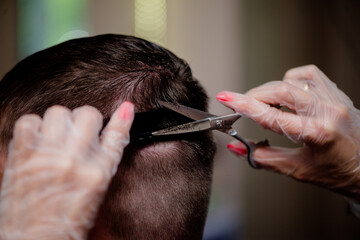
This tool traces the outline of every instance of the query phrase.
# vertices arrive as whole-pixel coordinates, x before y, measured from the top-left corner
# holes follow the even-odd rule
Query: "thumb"
[[[123,150],[129,142],[130,137],[129,133],[134,117],[134,105],[129,102],[124,102],[113,114],[109,122],[102,132],[101,137],[101,147],[108,158],[109,161],[113,170],[116,171],[118,165],[122,157]]]
[[[306,159],[309,159],[309,151],[305,148],[288,148],[269,146],[261,146],[256,149],[253,154],[254,162],[262,168],[275,172],[294,177],[294,178],[298,179],[297,173],[302,172],[298,170],[305,168]],[[227,148],[237,155],[247,157],[247,151],[245,145],[238,141],[234,141],[229,143]]]

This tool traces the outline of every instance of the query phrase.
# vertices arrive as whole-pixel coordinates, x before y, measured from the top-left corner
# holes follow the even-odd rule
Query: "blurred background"
[[[356,0],[209,0],[54,0],[0,0],[0,78],[19,61],[30,54],[68,39],[107,33],[134,35],[156,42],[172,51],[177,55],[189,62],[194,74],[206,89],[210,97],[210,111],[216,114],[230,113],[230,111],[218,103],[215,98],[216,94],[224,89],[243,93],[251,88],[271,80],[281,80],[286,70],[300,65],[315,64],[353,100],[356,107],[360,108],[360,1]],[[227,150],[226,144],[233,139],[225,135],[216,134],[218,149],[215,162],[213,190],[204,239],[351,239],[360,239],[360,221],[349,213],[346,201],[340,195],[306,184],[302,184],[284,176],[250,168],[245,161],[234,156]],[[246,138],[257,140],[269,138],[272,145],[293,146],[295,145],[282,137],[264,130],[249,120],[241,119],[235,127]]]

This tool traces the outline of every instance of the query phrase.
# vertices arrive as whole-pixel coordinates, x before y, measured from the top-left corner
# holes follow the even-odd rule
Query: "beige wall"
[[[195,75],[205,87],[211,99],[210,110],[215,113],[230,112],[215,101],[216,92],[227,89],[241,92],[269,80],[280,79],[288,68],[310,63],[315,63],[353,99],[356,106],[360,107],[359,80],[360,53],[359,36],[360,10],[359,1],[349,0],[341,1],[275,0],[271,1],[251,0],[196,0],[168,1],[168,26],[166,47],[189,62]],[[222,134],[215,134],[219,149],[215,163],[214,198],[225,205],[234,207],[239,214],[244,214],[243,221],[238,221],[245,224],[245,239],[354,239],[360,237],[359,221],[346,213],[346,203],[340,196],[319,188],[296,182],[286,177],[259,170],[251,170],[244,161],[239,160],[227,151],[226,145],[231,138]],[[89,18],[93,34],[110,33],[134,34],[133,1],[103,0],[92,0]],[[15,0],[0,0],[0,75],[1,77],[16,63],[15,14]],[[236,127],[244,136],[258,140],[269,137],[273,145],[288,145],[288,141],[266,131],[247,120],[241,119]]]
[[[0,79],[2,79],[5,74],[13,67],[16,62],[16,38],[15,17],[15,1],[11,0],[0,0]]]
[[[217,102],[215,97],[218,92],[225,90],[242,91],[244,86],[243,75],[242,41],[241,34],[242,28],[241,1],[235,0],[220,1],[216,0],[188,0],[184,1],[168,1],[168,20],[167,47],[189,62],[194,74],[206,89],[210,98],[210,112],[218,114],[232,112]],[[248,168],[247,164],[243,161],[238,159],[226,149],[226,145],[233,138],[221,133],[215,132],[218,150],[215,160],[213,191],[213,201],[216,205],[211,205],[210,216],[211,222],[209,227],[213,229],[221,225],[221,221],[236,225],[240,230],[242,207],[242,196],[245,184],[244,173]],[[242,133],[242,126],[240,122],[236,127]],[[232,222],[235,217],[236,223]]]
[[[359,45],[360,37],[360,2],[351,0],[337,1],[272,0],[274,1],[244,0],[245,13],[244,40],[245,47],[244,62],[246,89],[256,86],[270,80],[280,80],[287,69],[306,64],[316,64],[352,98],[357,106],[360,106],[359,83],[360,49]],[[360,235],[359,221],[347,213],[347,205],[343,198],[338,195],[311,185],[300,183],[286,177],[261,171],[246,171],[247,187],[244,192],[246,213],[245,221],[247,233],[246,239],[358,239]],[[256,139],[264,138],[264,134],[271,139],[270,144],[288,146],[289,142],[249,122],[246,128],[247,136]]]
[[[92,29],[92,35],[95,35],[109,33],[119,33],[127,35],[134,35],[134,1],[105,0],[89,0],[90,6],[90,12],[89,19],[90,25]]]

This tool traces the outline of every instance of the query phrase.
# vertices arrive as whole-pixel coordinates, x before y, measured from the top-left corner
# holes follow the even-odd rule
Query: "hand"
[[[326,187],[350,197],[360,200],[360,115],[359,110],[354,107],[352,101],[341,91],[315,66],[305,66],[289,70],[282,81],[270,82],[251,90],[244,95],[231,92],[222,92],[218,94],[217,99],[226,106],[254,120],[265,128],[286,136],[293,141],[304,143],[304,147],[294,149],[275,147],[260,147],[254,153],[255,162],[263,168],[288,175],[300,181],[309,182]],[[236,153],[246,154],[245,146],[238,142],[230,143],[228,147]],[[270,106],[270,104],[275,105],[285,106],[295,112],[286,112]]]
[[[113,115],[105,129],[99,135],[103,122],[103,118],[99,111],[92,107],[88,106],[81,107],[71,111],[64,107],[56,106],[49,108],[44,115],[43,119],[36,115],[24,115],[15,123],[14,136],[9,148],[9,152],[2,184],[0,199],[0,239],[86,239],[87,231],[91,228],[101,201],[122,157],[123,150],[129,141],[129,130],[133,121],[134,111],[132,103],[125,102]]]

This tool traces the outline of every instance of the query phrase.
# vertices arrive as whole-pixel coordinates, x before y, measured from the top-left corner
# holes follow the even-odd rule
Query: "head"
[[[85,105],[90,105],[97,108],[105,118],[109,117],[123,101],[133,101],[137,113],[151,112],[150,116],[157,116],[153,123],[146,114],[138,114],[139,118],[149,118],[142,122],[141,128],[161,128],[177,124],[181,120],[167,111],[160,110],[159,100],[195,106],[199,109],[207,110],[207,95],[194,77],[188,64],[160,46],[138,38],[120,35],[101,35],[99,36],[72,40],[36,53],[19,62],[0,82],[0,148],[2,172],[6,161],[8,145],[12,137],[12,132],[15,121],[24,114],[35,113],[42,116],[48,107],[55,105],[62,105],[72,109]],[[117,173],[114,177],[99,211],[95,225],[90,234],[90,238],[109,237],[109,239],[201,239],[209,200],[212,170],[212,163],[215,147],[209,132],[200,132],[162,141],[143,144],[130,144],[126,149]]]

